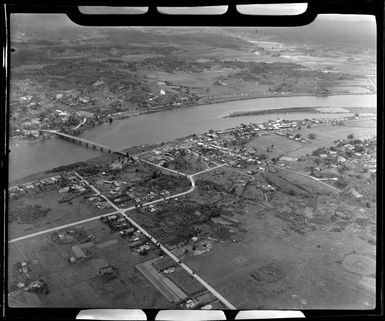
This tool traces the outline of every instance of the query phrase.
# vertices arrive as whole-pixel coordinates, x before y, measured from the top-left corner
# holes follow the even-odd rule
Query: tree
[[[354,151],[355,149],[355,152],[359,153],[363,153],[365,150],[366,149],[362,146],[356,145]]]
[[[353,139],[354,137],[354,135],[352,133],[348,135],[347,138],[349,139]]]
[[[308,138],[314,140],[316,137],[317,136],[313,133],[309,133]]]
[[[341,178],[338,178],[337,182],[336,180],[336,186],[342,188],[346,187],[348,184],[345,179]]]
[[[73,115],[70,115],[68,118],[67,124],[70,125],[77,125],[79,122],[77,118]]]
[[[300,138],[300,134],[298,133],[293,137],[296,138]]]

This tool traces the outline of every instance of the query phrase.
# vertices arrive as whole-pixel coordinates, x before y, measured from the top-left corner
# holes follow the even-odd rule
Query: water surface
[[[194,133],[198,134],[213,129],[220,129],[233,127],[242,123],[259,122],[278,117],[288,119],[300,119],[316,117],[321,117],[320,114],[295,113],[291,114],[275,114],[229,118],[222,117],[234,111],[243,111],[273,109],[289,107],[376,107],[376,95],[339,95],[324,97],[310,96],[262,98],[211,104],[166,111],[133,117],[115,121],[111,124],[107,123],[91,129],[80,136],[89,140],[121,149],[138,145],[160,142],[185,136]],[[11,145],[10,162],[10,180],[19,178],[59,166],[81,161],[97,156],[100,152],[96,151],[59,139],[53,139],[45,141],[27,144]],[[327,117],[335,117],[335,114],[328,114]]]

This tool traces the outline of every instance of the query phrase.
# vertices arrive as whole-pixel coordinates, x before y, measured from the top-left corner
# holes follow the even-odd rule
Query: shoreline
[[[78,161],[64,165],[56,167],[43,171],[35,173],[22,177],[9,181],[8,182],[8,188],[21,184],[25,184],[27,182],[32,181],[43,178],[47,176],[54,176],[56,172],[59,172],[63,170],[68,167],[71,167],[84,162],[87,162],[99,159],[105,155],[103,152],[100,152],[100,155],[90,158],[84,161]],[[180,141],[192,135],[188,135],[183,137],[182,137],[165,141],[133,146],[126,148],[121,149],[120,151],[135,155],[144,151],[149,150],[167,143],[171,143]]]
[[[118,116],[113,120],[119,120],[149,114],[160,112],[187,108],[198,107],[204,105],[209,105],[218,103],[222,103],[238,101],[257,99],[286,98],[284,97],[316,97],[314,96],[323,97],[339,96],[352,95],[377,95],[374,93],[342,93],[326,95],[322,95],[307,93],[302,94],[295,94],[273,95],[267,95],[269,96],[261,95],[254,96],[238,97],[216,98],[212,100],[207,101],[207,100],[184,105],[177,107],[170,107],[164,108],[160,110],[147,110],[137,113],[133,115],[126,115]],[[9,146],[17,144],[28,144],[35,143],[50,139],[53,137],[47,133],[46,136],[43,136],[36,139],[9,139]],[[83,126],[85,128],[72,136],[78,136],[83,133],[89,129],[95,127]],[[100,125],[109,121],[103,121],[96,125],[96,126]],[[294,108],[295,107],[281,108],[284,109]],[[296,107],[299,108],[309,108],[307,107]],[[223,117],[230,117],[227,115]],[[230,116],[233,117],[238,117],[236,116]]]
[[[54,176],[56,172],[64,171],[67,167],[69,171],[71,167],[77,166],[79,163],[96,161],[103,157],[105,153],[101,152],[99,156],[92,157],[84,161],[78,161],[64,165],[59,166],[51,168],[47,170],[35,173],[9,181],[8,182],[8,188],[31,181],[49,176]],[[161,141],[153,143],[132,146],[127,148],[119,149],[123,152],[127,152],[133,155],[139,154],[160,146],[164,144],[174,143],[180,141],[182,141],[194,135],[195,134],[190,134],[185,136],[165,141]],[[326,113],[318,112],[321,114],[325,114]],[[306,108],[312,108],[311,106]],[[300,122],[300,119],[296,120]]]
[[[321,106],[315,107],[290,107],[286,108],[270,109],[254,111],[246,111],[232,112],[222,118],[231,118],[249,116],[255,116],[273,114],[279,114],[302,113],[327,114],[339,114],[362,113],[376,113],[376,108],[372,107],[336,107],[339,108],[346,109],[346,111],[324,111],[318,110],[324,108],[334,108],[332,107]],[[363,111],[362,109],[368,109]]]

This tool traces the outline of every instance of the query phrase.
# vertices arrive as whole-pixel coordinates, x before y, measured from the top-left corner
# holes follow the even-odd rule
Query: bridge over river
[[[55,130],[42,130],[40,131],[56,135],[58,137],[74,143],[81,144],[88,148],[97,149],[103,152],[109,153],[113,153],[128,157],[134,159],[133,157],[126,152],[124,152],[120,150],[114,149],[109,146],[108,146],[90,141],[85,139],[74,136]]]

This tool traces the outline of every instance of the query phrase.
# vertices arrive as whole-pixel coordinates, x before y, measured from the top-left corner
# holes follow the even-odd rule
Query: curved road
[[[81,220],[66,224],[34,233],[30,234],[10,240],[8,243],[12,243],[36,236],[44,234],[69,227],[84,223],[91,221],[96,220],[102,217],[107,216],[118,213],[120,211],[115,211]],[[196,173],[191,175],[187,175],[183,173],[178,173],[189,178],[191,184],[191,188],[187,191],[172,195],[152,201],[142,204],[142,206],[146,206],[158,203],[166,200],[180,197],[188,194],[194,191],[196,186],[193,177],[194,176],[210,170],[216,169],[225,165],[220,165],[215,167],[207,169],[201,172]],[[86,184],[96,193],[105,199],[107,198],[99,192],[96,188],[87,182]],[[134,206],[126,208],[120,209],[118,210],[130,211],[135,209],[137,207]],[[82,177],[77,173],[75,173],[78,177],[84,181]],[[165,170],[174,171],[166,168],[161,168]],[[107,200],[110,204],[109,200]]]
[[[18,241],[64,228],[95,220],[103,216],[107,216],[112,214],[119,213],[125,217],[128,221],[153,242],[156,246],[160,248],[180,266],[200,283],[229,309],[237,309],[231,303],[212,287],[177,257],[142,227],[126,214],[131,210],[135,209],[135,207],[125,208],[122,209],[117,206],[92,185],[84,178],[76,172],[73,173],[97,194],[106,200],[115,211],[110,213],[105,214],[79,221],[38,232],[11,240],[7,243],[12,243]],[[174,198],[186,195],[194,191],[196,187],[194,178],[193,177],[208,171],[213,170],[226,165],[227,164],[222,164],[190,175],[166,168],[148,161],[141,159],[140,160],[159,168],[189,178],[192,187],[187,191],[143,204],[143,206],[146,206]]]
[[[193,277],[200,283],[229,309],[237,309],[232,304],[200,277],[191,269],[170,251],[142,227],[126,214],[127,209],[121,209],[118,207],[106,197],[102,194],[93,186],[86,180],[81,176],[75,172],[76,175],[92,189],[102,197],[118,212],[122,215],[134,226],[142,233],[147,237],[157,246],[161,249],[178,264],[188,273]],[[226,165],[224,164],[191,175],[187,175],[182,173],[181,175],[186,176],[190,179],[192,186],[188,191],[171,196],[167,198],[162,199],[147,203],[145,204],[148,205],[153,204],[167,199],[185,195],[195,190],[195,182],[193,176],[200,174],[205,172]],[[161,167],[162,166],[157,165],[157,166],[170,171],[175,172],[175,171]]]

